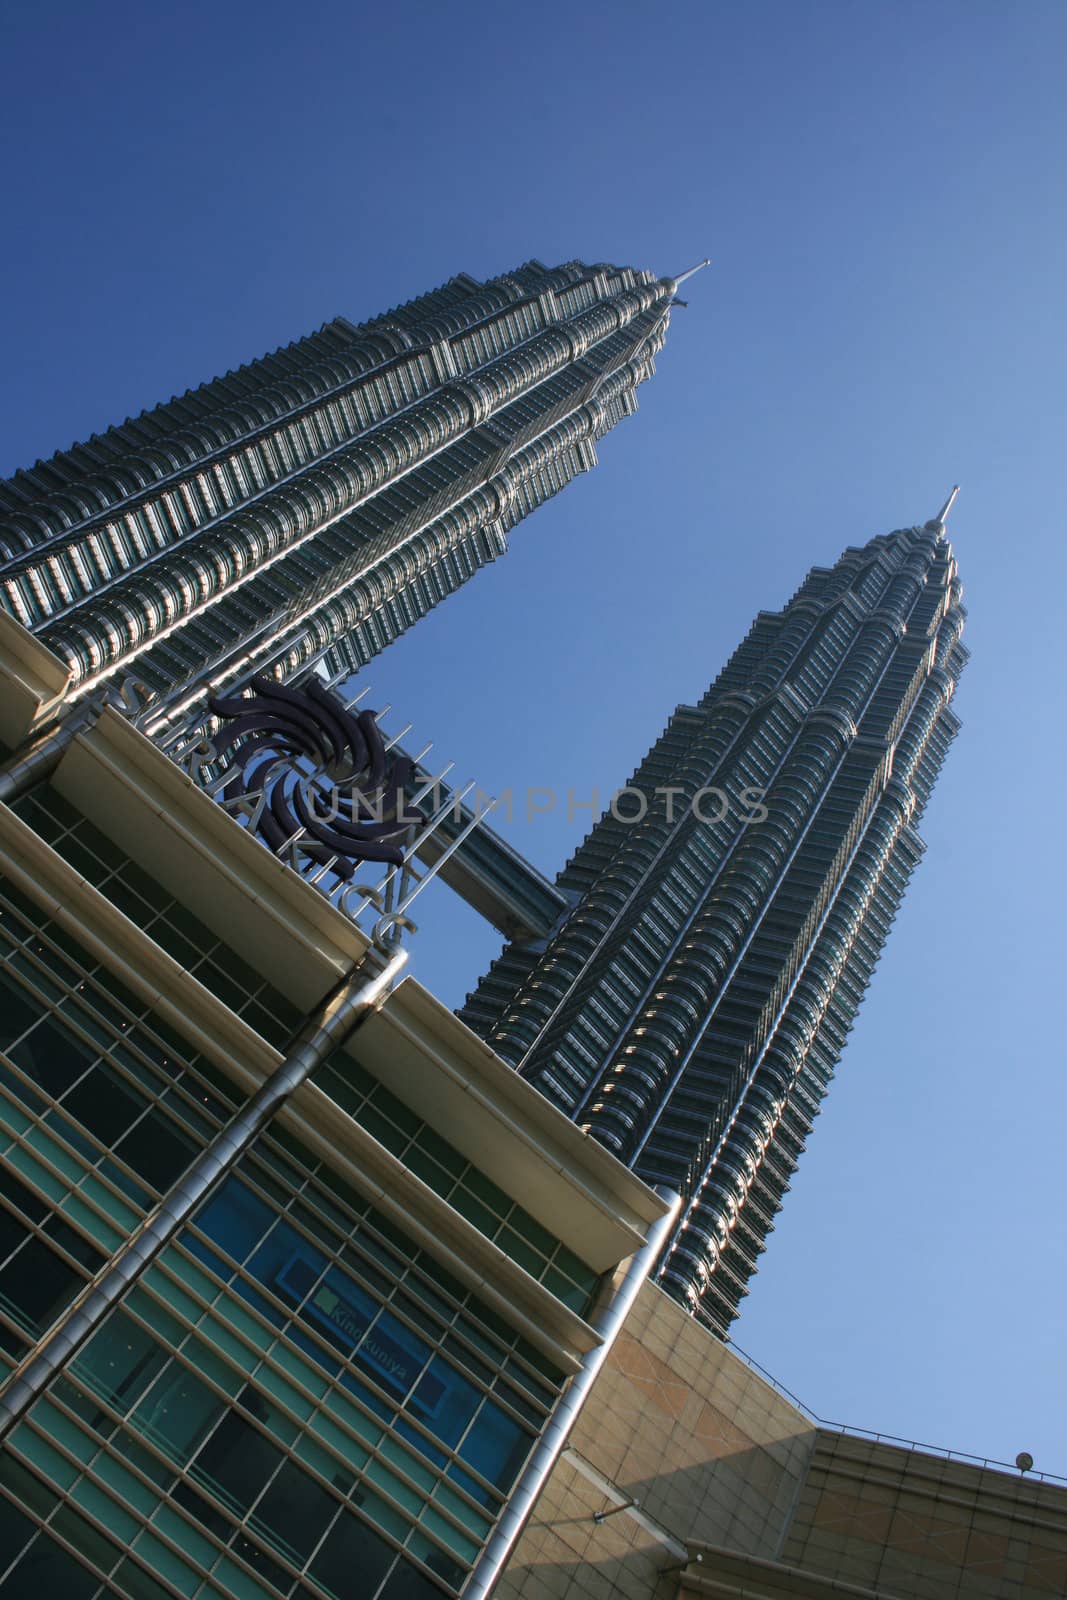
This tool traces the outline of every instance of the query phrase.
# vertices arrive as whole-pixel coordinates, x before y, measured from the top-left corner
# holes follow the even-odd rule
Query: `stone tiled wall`
[[[818,1427],[658,1290],[646,1285],[604,1368],[494,1595],[495,1600],[787,1600],[1046,1600],[1067,1595],[1067,1488]]]
[[[778,1553],[817,1435],[815,1425],[659,1290],[646,1285],[578,1419],[567,1453],[542,1494],[494,1600],[607,1599],[658,1600],[676,1594],[678,1579],[663,1569],[679,1567],[685,1541],[698,1538],[767,1557]],[[635,1497],[640,1506],[615,1512],[598,1525],[593,1516]]]
[[[1067,1593],[1067,1490],[1034,1480],[881,1443],[821,1430],[781,1560],[887,1593],[928,1600],[1044,1600]]]

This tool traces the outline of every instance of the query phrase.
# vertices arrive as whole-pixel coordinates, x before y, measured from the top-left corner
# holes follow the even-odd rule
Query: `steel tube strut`
[[[399,949],[385,959],[370,951],[301,1028],[284,1060],[202,1152],[180,1180],[117,1251],[94,1281],[87,1285],[35,1349],[15,1369],[0,1394],[0,1440],[4,1439],[48,1386],[74,1358],[112,1310],[250,1146],[275,1113],[390,991],[409,954]]]
[[[603,1341],[588,1354],[562,1396],[520,1476],[503,1513],[463,1589],[463,1600],[488,1600],[519,1537],[536,1500],[564,1448],[572,1426],[606,1360],[626,1318],[674,1226],[682,1204],[679,1194],[658,1185],[655,1192],[670,1205],[667,1213],[652,1225],[641,1248],[631,1258],[620,1280],[617,1275],[604,1286],[590,1321]]]

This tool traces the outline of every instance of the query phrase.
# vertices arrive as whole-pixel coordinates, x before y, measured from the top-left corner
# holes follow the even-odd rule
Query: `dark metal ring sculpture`
[[[402,863],[405,835],[424,817],[405,814],[405,790],[415,769],[407,756],[389,760],[373,711],[353,714],[314,678],[296,690],[259,676],[251,680],[254,697],[211,697],[208,707],[226,726],[211,739],[217,759],[234,773],[221,792],[226,803],[257,799],[252,826],[275,853],[281,853],[301,831],[300,850],[348,881],[362,862]]]

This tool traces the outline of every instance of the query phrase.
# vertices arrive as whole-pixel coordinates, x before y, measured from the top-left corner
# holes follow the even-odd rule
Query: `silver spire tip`
[[[952,490],[943,506],[930,525],[943,530],[948,516],[960,491],[959,484],[953,486]]]
[[[681,285],[698,272],[709,265],[711,258],[705,258],[695,265],[672,279],[676,287]]]

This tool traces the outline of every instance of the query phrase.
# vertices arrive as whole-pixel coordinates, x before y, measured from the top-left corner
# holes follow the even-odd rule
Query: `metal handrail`
[[[902,1446],[910,1450],[972,1465],[1067,1487],[1067,1476],[1028,1468],[1024,1471],[1016,1464],[917,1441],[850,1424],[833,1421],[820,1416],[781,1383],[756,1360],[731,1340],[725,1339],[727,1347],[816,1425],[849,1436]]]

